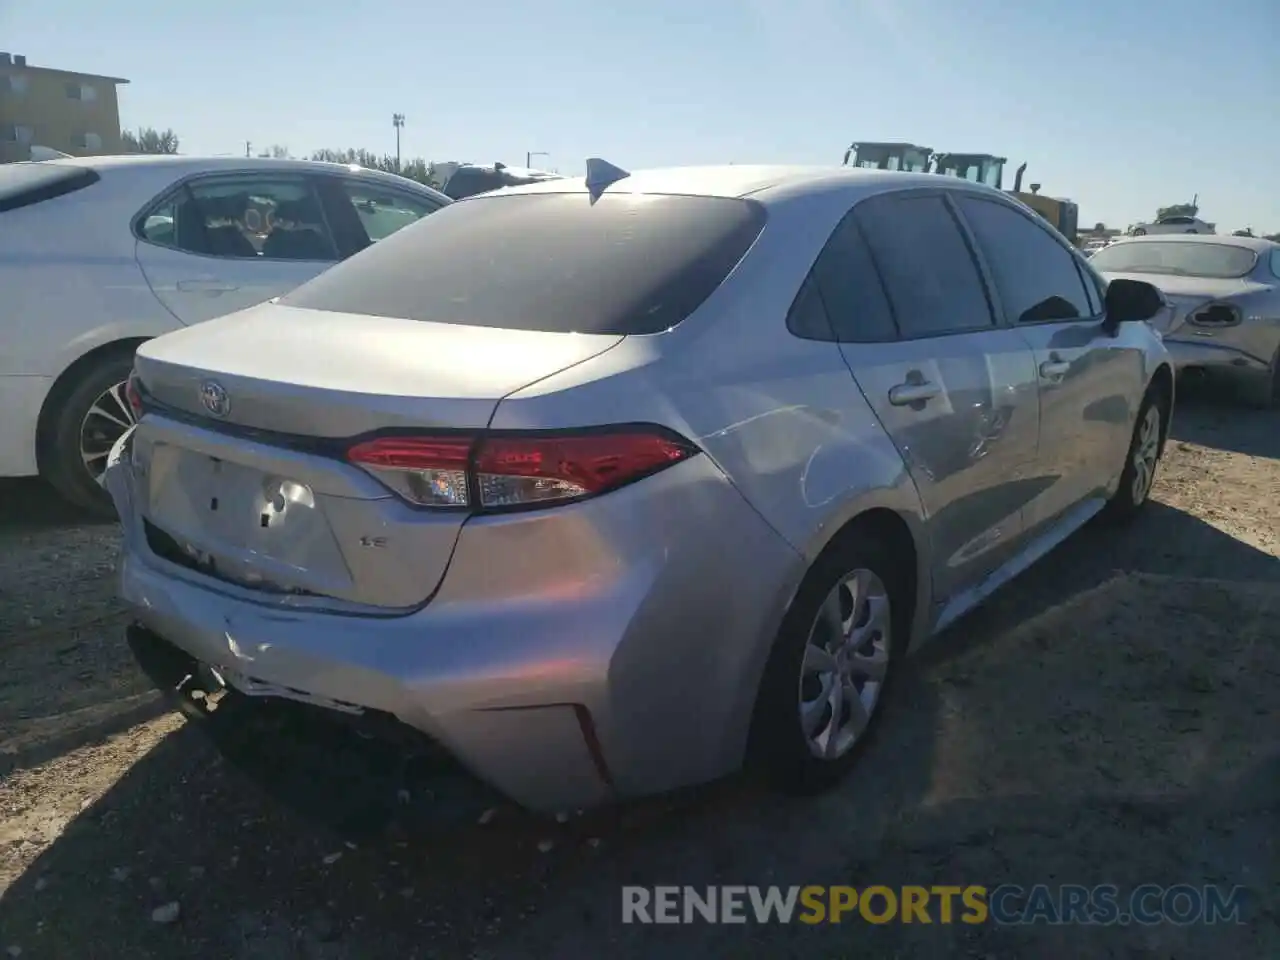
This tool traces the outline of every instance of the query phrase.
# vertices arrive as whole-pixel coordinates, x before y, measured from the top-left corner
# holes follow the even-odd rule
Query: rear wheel
[[[1113,520],[1123,521],[1132,518],[1148,502],[1153,485],[1160,457],[1167,403],[1162,392],[1153,388],[1148,393],[1139,411],[1117,491],[1108,503],[1106,511]]]
[[[874,538],[855,536],[825,553],[808,573],[781,627],[762,680],[751,731],[749,763],[774,787],[789,793],[809,794],[833,786],[849,771],[870,734],[907,641],[906,584],[898,558]]]
[[[44,477],[65,499],[95,516],[107,519],[115,515],[109,495],[98,482],[106,466],[107,458],[114,443],[135,421],[125,395],[125,385],[132,368],[132,356],[123,352],[106,356],[76,377],[65,394],[54,402],[58,403],[48,424],[41,467]]]

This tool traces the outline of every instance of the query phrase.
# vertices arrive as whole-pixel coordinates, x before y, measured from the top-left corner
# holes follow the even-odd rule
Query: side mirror
[[[1105,300],[1106,325],[1111,329],[1117,329],[1121,323],[1150,321],[1167,305],[1164,297],[1156,287],[1147,282],[1118,278],[1110,281],[1106,289]]]

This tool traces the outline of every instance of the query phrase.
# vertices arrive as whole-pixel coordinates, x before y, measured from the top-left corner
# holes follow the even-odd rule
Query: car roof
[[[216,172],[221,169],[240,171],[266,170],[273,171],[321,171],[354,173],[383,180],[391,184],[403,185],[407,182],[444,200],[449,200],[443,194],[416,181],[390,173],[361,166],[302,159],[285,159],[254,157],[184,155],[180,154],[132,154],[124,155],[58,158],[39,162],[51,165],[85,167],[98,171],[157,168],[172,171],[175,176],[198,172]]]
[[[768,204],[794,195],[822,193],[865,187],[870,193],[892,185],[910,185],[991,191],[991,188],[956,178],[927,174],[833,166],[735,165],[673,167],[638,170],[608,185],[605,190],[611,193],[640,193],[735,198],[752,197]],[[509,187],[485,196],[531,193],[569,193],[588,192],[585,177],[574,177]]]
[[[468,163],[458,164],[452,176],[465,171],[492,174],[499,172],[520,178],[563,179],[562,175],[548,171],[531,168],[519,167],[504,165],[500,169],[495,165]]]
[[[1245,237],[1217,234],[1157,234],[1122,238],[1116,242],[1125,243],[1195,243],[1204,244],[1208,243],[1240,247],[1263,253],[1280,245],[1263,237]]]

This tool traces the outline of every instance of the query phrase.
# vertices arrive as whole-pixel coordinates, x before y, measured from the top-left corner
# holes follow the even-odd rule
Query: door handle
[[[175,286],[180,292],[201,293],[212,295],[235,291],[238,287],[219,280],[205,279],[179,280]]]
[[[940,387],[936,384],[924,380],[924,382],[909,382],[896,385],[889,390],[888,397],[890,403],[895,406],[908,406],[925,403],[940,394]]]
[[[1040,374],[1043,378],[1053,380],[1060,379],[1066,375],[1070,369],[1070,363],[1055,357],[1040,364],[1039,370]]]

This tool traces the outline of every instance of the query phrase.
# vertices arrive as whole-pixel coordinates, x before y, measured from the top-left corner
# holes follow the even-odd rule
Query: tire
[[[126,429],[116,421],[132,423],[133,417],[124,398],[123,385],[132,370],[133,361],[132,352],[120,352],[101,357],[90,367],[74,377],[66,393],[55,400],[56,405],[43,436],[41,474],[64,499],[98,519],[112,519],[116,514],[110,498],[97,481],[113,442]],[[103,454],[92,462],[96,472],[87,465],[82,455],[82,441],[90,444],[91,452]],[[104,402],[95,408],[101,398]]]
[[[782,624],[764,672],[754,712],[748,750],[748,768],[775,789],[788,794],[810,795],[834,786],[847,774],[871,736],[906,648],[914,598],[909,596],[911,579],[901,559],[877,538],[855,532],[828,548],[808,572]],[[819,704],[828,678],[801,672],[807,658],[815,663],[823,657],[810,649],[810,640],[831,639],[831,620],[826,620],[827,600],[841,590],[841,619],[864,625],[853,629],[868,634],[864,657],[854,661],[851,648],[828,660],[831,666],[856,665],[852,679],[863,683],[859,702],[866,722],[854,723],[852,712],[842,711],[848,725],[837,734],[831,729],[832,703],[810,710],[810,716],[819,715],[813,744],[800,718],[805,700]],[[866,593],[854,616],[850,615],[851,590],[843,584],[855,571]],[[866,667],[873,664],[883,677],[874,691]],[[818,755],[830,745],[830,756]],[[880,629],[866,630],[877,622]]]
[[[1136,228],[1133,232],[1133,236],[1143,236],[1147,235],[1147,231],[1143,228]]]
[[[1149,501],[1163,447],[1163,438],[1167,430],[1168,402],[1162,391],[1152,387],[1148,391],[1139,409],[1118,488],[1106,505],[1105,514],[1113,521],[1124,522],[1133,518]]]

